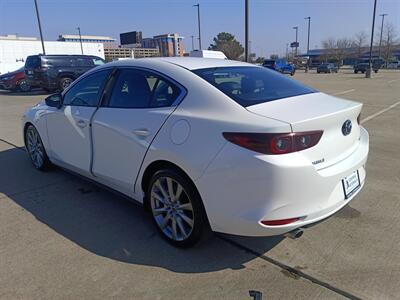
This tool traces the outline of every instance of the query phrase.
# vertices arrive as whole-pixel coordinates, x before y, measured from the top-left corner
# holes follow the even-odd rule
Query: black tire
[[[356,70],[353,71],[355,72],[353,73],[358,74],[358,71]]]
[[[378,73],[378,70],[374,70],[375,73]]]
[[[321,71],[317,71],[318,75],[320,72]]]
[[[62,77],[61,79],[60,77],[59,83],[59,87],[61,91],[65,90],[74,80],[73,78],[69,77]]]
[[[156,172],[152,177],[148,185],[146,193],[146,200],[152,216],[153,222],[163,238],[173,245],[177,247],[185,248],[190,247],[209,236],[211,231],[203,204],[200,196],[196,188],[191,180],[186,175],[181,172],[174,169],[163,169]],[[154,197],[154,193],[162,197],[164,195],[158,187],[158,184],[161,184],[163,189],[168,189],[167,182],[168,179],[172,180],[173,191],[177,193],[178,188],[178,184],[183,188],[177,200],[170,197],[166,197],[170,203],[174,203],[179,207],[185,205],[191,204],[190,210],[186,209],[185,218],[181,218],[184,209],[175,208],[171,208],[159,201],[159,197]],[[186,217],[193,221],[192,226],[184,220]],[[173,222],[175,218],[175,234],[173,234]],[[160,223],[166,223],[163,230]],[[181,229],[182,223],[187,231]],[[179,230],[181,237],[178,237]],[[164,211],[160,213],[160,209]]]
[[[25,131],[24,137],[25,145],[27,151],[31,161],[35,168],[41,171],[45,171],[49,169],[52,165],[48,157],[44,146],[38,131],[37,130],[33,125],[28,125]],[[30,142],[30,135],[36,135],[37,139],[37,144],[34,148]],[[42,154],[42,158],[39,162],[38,159],[35,159],[35,155],[34,153],[37,148]]]
[[[362,72],[363,75],[365,72],[364,70],[360,72]]]
[[[18,82],[18,90],[22,92],[29,92],[31,89],[31,87],[28,82],[24,79],[22,79],[22,80]]]

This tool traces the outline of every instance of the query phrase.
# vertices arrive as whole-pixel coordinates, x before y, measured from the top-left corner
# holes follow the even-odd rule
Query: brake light
[[[315,131],[291,133],[252,133],[230,132],[224,132],[223,134],[224,138],[230,142],[253,151],[265,154],[285,154],[304,150],[315,146],[319,141],[324,131],[320,130],[321,131]]]
[[[275,226],[284,225],[296,222],[297,221],[301,219],[299,218],[290,218],[290,219],[272,220],[264,220],[260,222],[263,224],[269,226]]]

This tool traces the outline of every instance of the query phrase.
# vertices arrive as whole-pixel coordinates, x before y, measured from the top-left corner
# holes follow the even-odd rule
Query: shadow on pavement
[[[13,96],[27,96],[44,95],[48,95],[53,93],[40,89],[34,89],[28,92],[16,91],[4,90],[0,89],[0,95]]]
[[[224,269],[243,269],[245,263],[256,258],[253,254],[237,248],[222,240],[215,235],[195,248],[187,249],[178,249],[171,246],[160,237],[151,221],[151,216],[138,205],[95,185],[56,168],[52,171],[44,173],[38,171],[33,168],[25,152],[20,149],[13,148],[0,152],[0,198],[3,193],[10,199],[29,212],[38,220],[48,226],[56,232],[83,248],[97,255],[125,263],[155,266],[182,273],[198,273],[216,271]],[[278,244],[284,238],[280,237],[266,238],[250,238],[234,237],[237,242],[256,244],[263,254]],[[8,183],[19,182],[19,185],[11,189]]]

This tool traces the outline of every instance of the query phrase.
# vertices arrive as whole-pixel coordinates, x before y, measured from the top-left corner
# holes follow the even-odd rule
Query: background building
[[[115,46],[115,44],[116,40],[114,38],[103,36],[102,36],[81,35],[82,42],[89,43],[101,43],[106,47],[111,47]],[[80,36],[78,35],[62,34],[60,35],[59,36],[58,41],[67,42],[80,42]]]
[[[8,35],[10,36],[0,36],[0,72],[1,74],[14,71],[23,66],[24,66],[27,56],[31,55],[40,54],[42,53],[42,46],[41,41],[36,38],[17,37]],[[46,54],[81,54],[80,43],[72,42],[48,41],[44,41]],[[84,42],[82,45],[84,54],[89,55],[93,55],[104,58],[104,47],[102,43],[90,43]]]
[[[143,48],[157,48],[155,41],[153,38],[143,38],[142,40],[142,44],[141,44]]]
[[[121,33],[120,36],[120,43],[122,47],[133,48],[142,46],[142,32],[140,31],[133,31],[131,32]]]
[[[153,37],[156,47],[158,47],[160,52],[160,56],[183,56],[184,54],[183,37],[178,34],[179,33],[175,33],[173,34],[166,34],[155,36]]]
[[[106,62],[107,61],[111,61],[116,60],[122,58],[136,58],[151,57],[155,57],[159,56],[159,50],[156,48],[128,48],[118,47],[115,47],[111,48],[104,48],[104,53]]]

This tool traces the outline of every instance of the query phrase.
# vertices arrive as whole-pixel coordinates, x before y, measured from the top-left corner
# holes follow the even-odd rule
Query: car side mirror
[[[46,105],[52,107],[61,108],[62,104],[62,98],[61,94],[57,93],[58,94],[55,94],[48,96],[45,100]]]

